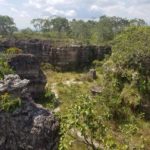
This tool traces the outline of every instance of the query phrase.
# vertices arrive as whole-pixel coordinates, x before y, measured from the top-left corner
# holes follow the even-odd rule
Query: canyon
[[[0,149],[11,150],[21,149],[24,150],[32,150],[36,149],[43,150],[57,150],[59,144],[60,134],[59,136],[60,124],[59,120],[53,113],[53,112],[44,108],[40,105],[36,104],[34,100],[39,98],[43,94],[45,93],[45,88],[47,81],[46,77],[40,67],[42,63],[48,63],[52,65],[57,69],[63,71],[80,70],[85,68],[91,65],[93,60],[102,60],[105,56],[111,54],[111,48],[107,46],[82,46],[74,45],[66,47],[53,47],[50,41],[32,40],[8,40],[0,43],[0,51],[4,51],[11,47],[16,47],[22,49],[23,53],[14,54],[8,59],[8,63],[13,70],[14,70],[16,75],[10,74],[12,75],[4,76],[4,80],[0,80],[0,90],[1,94],[7,93],[21,99],[21,106],[12,112],[7,112],[0,109],[0,145]],[[96,77],[96,73],[94,77]]]

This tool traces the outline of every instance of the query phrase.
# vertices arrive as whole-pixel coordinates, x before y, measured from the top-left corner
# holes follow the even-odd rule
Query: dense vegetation
[[[12,18],[8,16],[4,16],[0,15],[0,35],[5,36],[11,36],[15,30],[16,32],[17,30],[16,26],[13,19],[14,18]]]
[[[0,53],[0,79],[1,81],[4,77],[4,75],[11,74],[15,73],[14,72],[10,67],[8,63],[7,62],[9,58],[10,58],[12,54],[16,54],[20,52],[21,52],[21,50],[17,48],[10,48],[5,51],[7,52]],[[5,93],[1,93],[0,96],[0,110],[4,110],[8,112],[12,112],[13,111],[18,107],[21,105],[21,101],[20,98],[14,96],[9,94],[6,91]]]
[[[0,35],[5,36],[10,36],[14,31],[14,37],[17,38],[28,38],[26,39],[32,38],[49,39],[54,42],[55,45],[61,44],[65,45],[66,44],[98,44],[98,45],[106,43],[112,40],[117,34],[121,32],[125,29],[130,26],[145,26],[147,25],[145,21],[141,19],[130,19],[130,20],[125,18],[115,17],[101,16],[98,21],[92,20],[85,21],[83,20],[75,20],[77,19],[69,20],[67,19],[62,17],[46,18],[48,19],[40,18],[32,19],[31,24],[33,27],[33,29],[29,28],[23,29],[17,32],[15,24],[12,18],[11,18],[7,16],[0,16]]]
[[[69,143],[78,140],[86,145],[90,149],[96,150],[97,149],[148,149],[150,143],[149,139],[150,137],[144,132],[148,132],[149,125],[145,119],[149,119],[149,112],[146,111],[146,105],[149,109],[150,100],[149,102],[150,92],[150,68],[149,64],[150,60],[150,51],[149,47],[150,39],[150,27],[134,27],[128,29],[121,34],[116,37],[113,42],[113,53],[111,57],[106,59],[102,62],[95,61],[94,64],[96,69],[100,76],[96,83],[103,89],[100,95],[96,96],[92,96],[88,91],[85,95],[85,90],[79,89],[78,95],[74,94],[73,93],[76,88],[72,88],[72,91],[68,93],[72,97],[74,102],[66,113],[62,118],[62,135],[62,142],[59,149],[70,149]]]

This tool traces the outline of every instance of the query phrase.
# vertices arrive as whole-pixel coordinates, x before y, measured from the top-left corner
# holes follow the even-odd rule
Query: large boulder
[[[44,74],[41,70],[40,68],[40,64],[38,60],[34,55],[30,54],[17,54],[19,55],[15,55],[9,60],[9,64],[22,79],[26,79],[30,80],[30,82],[27,87],[33,98],[35,99],[39,98],[39,96],[45,92],[46,78]]]
[[[11,74],[4,77],[4,78],[5,79],[0,81],[0,94],[4,94],[6,92],[16,97],[20,97],[22,101],[20,107],[18,107],[12,112],[7,111],[2,109],[1,107],[0,111],[0,150],[56,150],[58,149],[59,139],[59,120],[49,111],[45,109],[40,105],[35,104],[27,88],[27,85],[30,81],[25,79],[21,80],[19,76]]]
[[[2,111],[0,113],[0,150],[56,150],[58,149],[59,137],[59,123],[58,119],[56,119],[52,113],[31,101],[23,101],[21,107],[17,109],[12,113],[10,113]]]

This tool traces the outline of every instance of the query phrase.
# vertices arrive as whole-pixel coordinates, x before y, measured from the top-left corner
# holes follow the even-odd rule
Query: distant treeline
[[[0,14],[0,35],[5,36],[12,36],[15,32],[14,36],[21,37],[33,37],[44,38],[57,39],[61,40],[68,39],[74,42],[74,43],[93,44],[98,44],[108,42],[112,40],[119,33],[131,26],[147,26],[147,23],[142,19],[129,19],[113,16],[115,17],[102,16],[97,20],[87,20],[89,21],[80,20],[72,19],[74,20],[69,20],[65,18],[61,17],[49,18],[45,19],[41,18],[38,18],[31,20],[31,24],[33,27],[33,29],[29,28],[26,28],[21,30],[17,30],[17,28],[14,22],[13,18],[12,18],[8,16],[1,16]]]

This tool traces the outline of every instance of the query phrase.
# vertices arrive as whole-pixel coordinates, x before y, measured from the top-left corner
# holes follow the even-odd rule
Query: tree
[[[71,21],[70,24],[71,29],[73,38],[74,38],[81,42],[87,43],[91,36],[90,29],[92,22],[91,21],[91,25],[89,21],[88,23],[83,21],[84,20],[75,20],[75,19]]]
[[[147,24],[143,19],[139,19],[135,18],[136,19],[131,19],[130,21],[130,25],[133,26],[146,26]]]
[[[42,30],[44,23],[44,19],[38,18],[34,19],[33,20],[32,18],[31,23],[36,30],[38,33],[38,31],[42,31]]]
[[[5,36],[14,34],[12,33],[16,31],[17,31],[16,25],[15,24],[13,18],[12,18],[8,16],[4,16],[0,15],[0,35]]]
[[[52,18],[51,22],[53,30],[59,33],[62,32],[67,32],[69,29],[69,23],[67,19],[62,17],[57,17],[53,19]]]
[[[32,34],[33,32],[31,28],[26,28],[24,29],[23,29],[20,31],[24,34]]]
[[[114,37],[124,29],[128,26],[129,26],[129,22],[128,20],[123,18],[117,17],[114,16],[114,17],[101,16],[97,26],[98,34],[98,40],[102,42],[106,41],[113,40]]]
[[[97,99],[93,99],[87,95],[83,95],[81,96],[80,96],[75,104],[73,104],[66,116],[63,118],[61,126],[62,130],[62,136],[60,144],[60,150],[64,150],[69,149],[69,144],[71,139],[73,143],[73,141],[75,140],[79,141],[86,145],[87,149],[97,150],[102,149],[117,149],[117,145],[115,145],[115,141],[107,135],[107,126],[105,123],[109,116],[108,112],[106,110],[102,115],[102,113],[99,115],[96,110],[96,107],[98,103]]]

